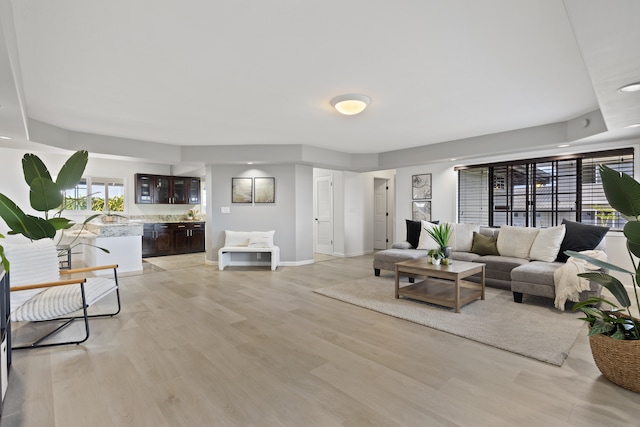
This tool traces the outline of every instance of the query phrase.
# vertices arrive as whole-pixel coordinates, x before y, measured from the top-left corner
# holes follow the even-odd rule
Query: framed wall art
[[[431,201],[413,201],[412,204],[412,219],[415,221],[431,221]]]
[[[232,180],[232,203],[251,203],[253,195],[253,178],[238,177],[234,177]]]
[[[430,199],[432,196],[432,176],[430,172],[426,174],[420,174],[412,176],[412,199],[415,200]]]
[[[254,180],[254,203],[275,203],[275,177],[255,177]]]

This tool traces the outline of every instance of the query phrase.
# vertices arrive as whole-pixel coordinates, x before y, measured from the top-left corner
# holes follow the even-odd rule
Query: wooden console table
[[[428,262],[426,258],[399,262],[395,264],[395,298],[404,297],[444,306],[454,308],[456,313],[460,313],[460,307],[477,299],[485,300],[485,265],[480,263],[456,261],[449,265],[434,265]],[[424,277],[424,281],[403,287],[399,287],[399,280],[401,276],[412,277],[416,275]],[[479,284],[462,279],[472,275],[481,273],[481,280]]]

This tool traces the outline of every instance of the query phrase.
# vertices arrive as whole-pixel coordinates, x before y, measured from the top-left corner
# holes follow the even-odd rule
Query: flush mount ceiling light
[[[344,115],[355,115],[361,113],[368,105],[371,101],[371,99],[365,95],[353,94],[348,94],[346,95],[342,95],[335,97],[330,101],[331,105],[335,107],[337,111]]]
[[[640,82],[636,82],[634,83],[628,84],[618,89],[618,91],[622,93],[629,92],[635,92],[640,91]]]
[[[625,128],[635,128],[640,127],[640,123],[635,123],[627,125],[626,124]]]

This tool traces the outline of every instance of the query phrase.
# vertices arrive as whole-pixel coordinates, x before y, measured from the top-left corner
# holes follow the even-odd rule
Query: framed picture
[[[254,180],[254,203],[275,203],[275,177],[255,177]]]
[[[253,194],[253,178],[238,177],[234,177],[232,180],[232,203],[251,203]]]
[[[412,200],[430,199],[432,196],[432,176],[429,172],[428,174],[420,174],[412,176]]]
[[[413,201],[412,204],[412,219],[415,221],[431,221],[431,201]]]

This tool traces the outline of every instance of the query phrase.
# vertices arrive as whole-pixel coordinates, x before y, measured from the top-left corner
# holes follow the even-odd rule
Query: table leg
[[[455,312],[458,313],[460,312],[460,279],[459,275],[456,275],[455,282]]]
[[[398,268],[396,265],[395,272],[395,299],[399,299],[399,273]]]
[[[485,265],[483,265],[482,268],[482,273],[481,278],[482,276],[481,283],[481,300],[485,300]]]

